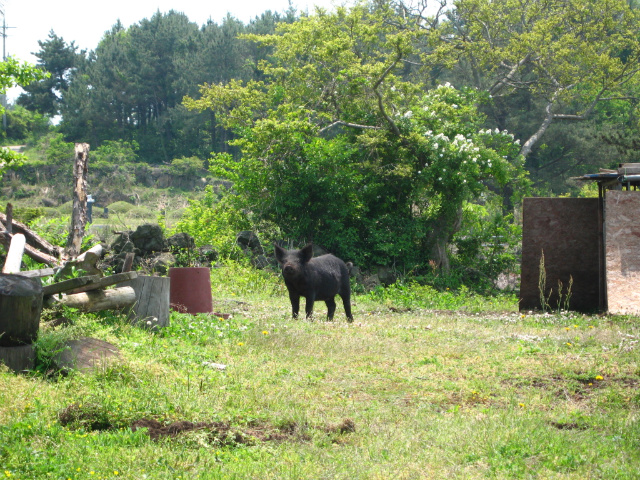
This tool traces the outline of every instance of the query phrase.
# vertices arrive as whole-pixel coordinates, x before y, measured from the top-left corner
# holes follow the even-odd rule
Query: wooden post
[[[87,217],[87,182],[88,164],[89,144],[85,143],[75,143],[74,179],[73,208],[70,230],[66,250],[69,256],[74,257],[80,253],[82,239],[84,236]]]
[[[7,233],[12,234],[13,212],[13,207],[11,203],[8,203],[6,209],[6,229]]]
[[[166,277],[140,276],[124,284],[134,287],[136,301],[129,317],[131,322],[140,326],[151,329],[155,329],[169,325],[170,278]]]

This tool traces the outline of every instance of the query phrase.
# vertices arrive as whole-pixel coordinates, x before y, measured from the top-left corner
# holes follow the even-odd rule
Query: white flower
[[[412,111],[407,111],[404,115],[405,118],[411,118],[412,116]]]
[[[420,174],[423,172],[419,171],[416,173]]]

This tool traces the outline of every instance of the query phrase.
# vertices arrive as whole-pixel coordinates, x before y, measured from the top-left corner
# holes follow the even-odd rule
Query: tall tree
[[[398,28],[384,16],[389,12],[373,11],[362,5],[350,9],[340,8],[333,14],[317,8],[316,13],[291,24],[279,24],[277,34],[244,36],[274,49],[271,60],[259,64],[265,80],[202,86],[200,99],[186,99],[188,108],[213,109],[227,127],[232,128],[239,137],[234,143],[242,149],[242,157],[236,161],[225,155],[213,160],[215,170],[232,178],[248,209],[260,219],[276,223],[286,236],[317,241],[346,256],[371,263],[397,263],[410,267],[434,258],[445,270],[449,264],[445,246],[457,229],[462,204],[487,191],[487,182],[498,185],[519,177],[522,172],[513,140],[507,133],[481,130],[482,117],[474,106],[483,99],[471,91],[460,91],[446,84],[426,93],[422,83],[402,78],[405,63],[417,56],[422,39],[413,28]]]
[[[69,87],[69,82],[74,70],[84,61],[85,51],[79,51],[74,42],[67,44],[63,38],[57,36],[52,29],[46,41],[38,41],[41,50],[33,54],[38,58],[37,66],[50,74],[47,78],[24,86],[25,93],[18,96],[17,103],[30,110],[52,117],[60,114],[60,106],[62,99]]]
[[[434,41],[422,57],[425,63],[448,65],[456,83],[475,86],[491,95],[490,121],[501,129],[508,128],[522,139],[520,154],[529,159],[528,165],[535,169],[547,168],[556,172],[559,164],[580,164],[579,158],[588,156],[598,143],[596,132],[587,126],[606,118],[597,116],[606,111],[605,103],[636,102],[635,88],[640,62],[640,42],[637,34],[638,10],[630,7],[628,0],[459,0],[450,5],[444,0],[440,0],[438,10],[428,9],[426,0],[397,2],[396,7],[415,20],[414,28],[430,34]],[[560,155],[549,156],[551,145],[563,151]],[[569,142],[563,146],[563,139],[576,139],[572,149]],[[579,139],[589,148],[580,149]]]

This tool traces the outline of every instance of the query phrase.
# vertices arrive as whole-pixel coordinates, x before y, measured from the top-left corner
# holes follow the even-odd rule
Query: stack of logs
[[[62,249],[51,244],[23,224],[12,219],[12,210],[9,204],[6,214],[0,213],[0,241],[6,248],[8,252],[0,277],[0,360],[14,370],[22,370],[33,365],[33,343],[38,333],[42,306],[51,306],[57,303],[88,312],[131,307],[136,303],[136,292],[132,286],[108,287],[125,282],[131,283],[137,277],[137,273],[131,271],[104,277],[97,264],[103,252],[102,245],[97,245],[74,258],[69,258]],[[21,271],[23,254],[49,267],[35,270]],[[41,278],[53,277],[54,282],[43,286]],[[80,271],[83,276],[77,276]]]

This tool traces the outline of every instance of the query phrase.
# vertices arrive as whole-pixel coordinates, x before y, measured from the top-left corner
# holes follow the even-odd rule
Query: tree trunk
[[[81,245],[85,232],[85,227],[87,219],[87,182],[88,164],[89,144],[83,143],[76,143],[75,148],[74,179],[73,208],[71,225],[66,250],[67,254],[72,257],[79,255],[81,249]]]

